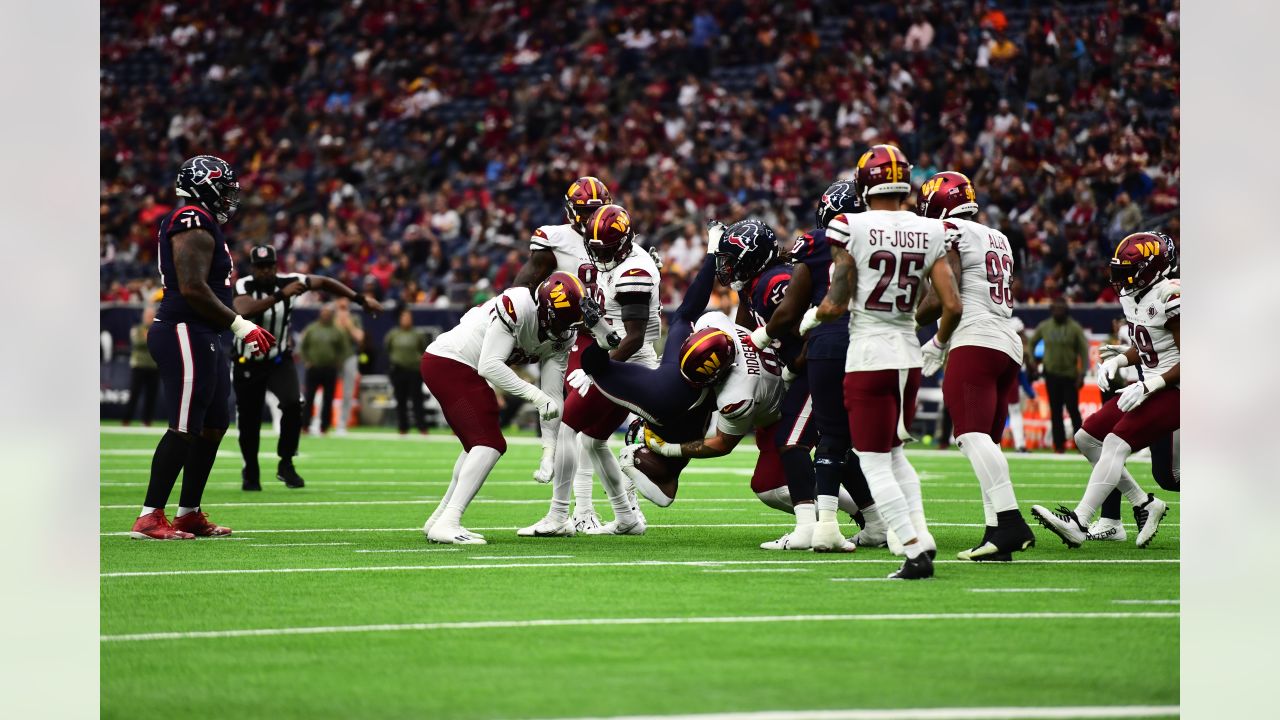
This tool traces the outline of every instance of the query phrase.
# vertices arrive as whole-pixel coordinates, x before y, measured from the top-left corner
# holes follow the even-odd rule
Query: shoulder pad
[[[530,241],[531,250],[548,250],[555,246],[555,242],[551,238],[544,225],[536,229],[532,234]]]
[[[525,313],[521,312],[518,303],[518,297],[514,294],[513,289],[504,292],[495,299],[494,315],[508,330],[514,331]]]
[[[750,414],[754,404],[754,399],[747,398],[739,401],[734,402],[720,408],[719,411],[722,416],[731,420],[735,420],[743,418]]]
[[[811,255],[812,255],[818,242],[825,241],[824,234],[821,230],[816,229],[797,236],[787,254],[789,261],[793,263],[802,262]]]

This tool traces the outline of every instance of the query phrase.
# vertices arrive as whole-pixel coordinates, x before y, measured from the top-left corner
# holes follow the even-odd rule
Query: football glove
[[[588,393],[593,381],[590,375],[586,374],[584,370],[577,368],[566,377],[567,384],[573,389],[577,391],[579,395],[585,397]]]
[[[1162,376],[1157,375],[1139,383],[1135,383],[1125,388],[1119,396],[1117,403],[1118,408],[1123,412],[1129,412],[1141,405],[1151,394],[1165,387],[1166,383]]]
[[[764,325],[762,325],[752,332],[750,338],[753,345],[758,349],[765,349],[772,343],[772,339],[768,334]]]
[[[1099,357],[1101,361],[1106,361],[1118,355],[1122,355],[1129,349],[1128,346],[1120,345],[1108,345],[1099,346]]]
[[[799,334],[803,336],[822,323],[817,318],[817,307],[811,307],[804,315],[799,326]]]
[[[708,229],[707,236],[708,240],[706,254],[711,255],[716,252],[720,240],[727,228],[725,224],[715,219],[708,221]]]
[[[275,344],[275,338],[267,331],[254,323],[245,319],[241,316],[237,315],[229,327],[238,339],[243,341],[246,355],[252,359],[265,355]]]
[[[662,270],[664,267],[664,263],[660,255],[655,248],[649,248],[648,251],[651,258],[654,262],[658,270]]]
[[[936,335],[924,343],[921,348],[923,359],[922,375],[926,377],[931,377],[941,370],[943,366],[947,350],[947,346],[939,342]]]
[[[651,451],[663,456],[671,458],[679,458],[682,454],[680,444],[667,443],[655,434],[646,426],[644,432],[644,436],[645,444]]]
[[[543,448],[539,467],[533,472],[533,479],[540,484],[544,484],[548,483],[553,479],[554,471],[554,463],[556,448],[553,446]]]
[[[614,349],[620,344],[621,339],[617,332],[612,330],[604,318],[604,310],[596,300],[589,296],[584,295],[581,301],[580,306],[583,316],[583,324],[595,339],[598,345],[605,349]]]
[[[541,420],[554,420],[560,416],[561,410],[559,403],[549,395],[540,390],[535,390],[529,401],[537,408]]]
[[[1126,355],[1122,353],[1112,355],[1098,366],[1096,382],[1101,392],[1108,392],[1119,375],[1121,369],[1129,365],[1129,361]],[[1107,346],[1110,347],[1119,347],[1117,346]]]

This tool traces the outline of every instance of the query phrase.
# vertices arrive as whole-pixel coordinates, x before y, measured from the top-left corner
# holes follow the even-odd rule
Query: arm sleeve
[[[649,319],[650,297],[649,292],[641,292],[629,291],[625,293],[618,293],[616,298],[620,306],[620,316],[623,321],[634,320],[645,320]]]
[[[485,334],[477,371],[483,378],[499,390],[532,402],[539,389],[519,378],[506,364],[506,360],[515,348],[515,338],[497,323],[490,323]]]

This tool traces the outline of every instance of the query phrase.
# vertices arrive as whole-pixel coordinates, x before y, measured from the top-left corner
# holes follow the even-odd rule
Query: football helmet
[[[715,253],[716,275],[718,282],[739,292],[777,257],[777,237],[773,229],[761,219],[749,218],[730,225],[724,232],[717,245]]]
[[[566,217],[570,225],[580,234],[585,236],[585,224],[595,210],[604,205],[612,204],[613,200],[609,190],[602,181],[592,176],[585,176],[577,179],[569,187],[565,194],[564,204]]]
[[[868,196],[883,194],[907,194],[911,192],[910,174],[912,167],[902,150],[893,145],[879,144],[871,147],[859,159],[855,173],[855,182],[858,194],[865,201]]]
[[[178,196],[191,199],[212,212],[219,224],[225,224],[235,214],[240,202],[240,186],[234,171],[226,161],[211,155],[199,155],[188,159],[182,163],[175,181],[175,191]]]
[[[855,214],[865,210],[865,205],[855,190],[855,183],[851,180],[838,180],[827,188],[823,193],[816,210],[816,227],[824,230],[832,218],[839,214]]]
[[[706,387],[724,378],[729,372],[736,358],[736,346],[732,339],[725,331],[715,328],[705,328],[690,335],[683,343],[680,349],[680,372],[685,381],[696,387]]]
[[[607,272],[617,267],[630,256],[635,235],[630,216],[626,209],[616,204],[607,204],[594,211],[586,222],[583,235],[586,252],[591,261],[600,272]]]
[[[536,301],[540,334],[547,337],[566,341],[583,322],[582,301],[587,292],[578,278],[565,272],[554,272],[538,286],[535,296]]]
[[[976,192],[969,178],[960,172],[944,171],[934,175],[922,185],[918,194],[917,213],[922,216],[937,219],[944,219],[954,217],[976,215],[979,209],[976,199]]]
[[[1170,275],[1177,263],[1176,248],[1172,239],[1163,233],[1152,231],[1133,233],[1120,241],[1110,262],[1110,278],[1112,286],[1120,296],[1139,294]]]

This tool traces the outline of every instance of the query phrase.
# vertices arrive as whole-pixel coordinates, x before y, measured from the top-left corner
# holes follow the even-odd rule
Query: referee
[[[233,378],[238,417],[239,443],[244,463],[242,471],[242,490],[261,491],[258,455],[262,409],[268,389],[279,399],[281,419],[277,453],[280,458],[276,477],[290,488],[304,487],[304,481],[294,468],[292,459],[297,453],[301,430],[302,400],[294,359],[290,324],[293,299],[310,290],[320,291],[347,298],[376,315],[382,309],[374,298],[359,294],[338,281],[323,276],[276,272],[276,251],[271,245],[257,245],[250,250],[252,274],[238,279],[235,288],[234,309],[271,332],[280,341],[265,355],[253,360],[244,351],[243,343],[237,340],[234,346],[237,362]]]

